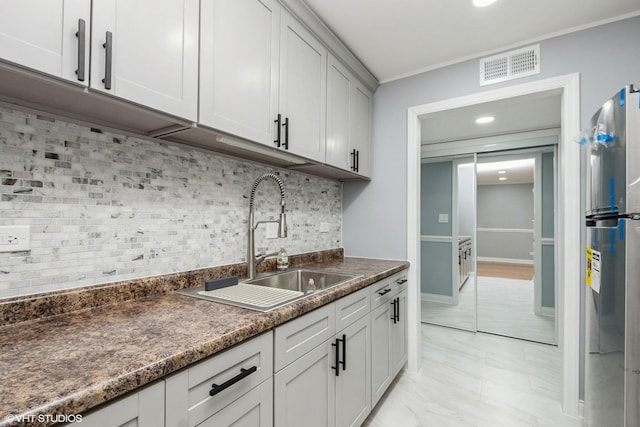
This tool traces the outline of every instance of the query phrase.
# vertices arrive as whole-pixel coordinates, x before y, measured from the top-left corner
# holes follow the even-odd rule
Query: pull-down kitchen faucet
[[[257,226],[263,223],[278,223],[278,237],[281,238],[287,237],[287,232],[285,208],[285,191],[283,181],[276,175],[272,173],[266,173],[257,178],[253,185],[250,196],[249,207],[248,234],[247,257],[247,274],[249,279],[255,278],[257,265],[265,259],[266,257],[276,255],[276,253],[268,254],[256,257],[255,252],[255,248],[254,233]],[[280,216],[278,221],[260,221],[254,224],[254,202],[256,189],[261,182],[267,178],[271,178],[275,180],[279,187],[281,196],[280,203]]]

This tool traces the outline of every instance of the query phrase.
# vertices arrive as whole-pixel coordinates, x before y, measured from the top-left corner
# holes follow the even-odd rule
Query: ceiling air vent
[[[479,65],[480,71],[480,85],[482,86],[510,80],[540,73],[540,51],[539,44],[480,59]]]

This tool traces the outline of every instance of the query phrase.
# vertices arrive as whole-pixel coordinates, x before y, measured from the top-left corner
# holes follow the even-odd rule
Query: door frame
[[[421,346],[420,321],[420,238],[419,202],[420,198],[420,161],[421,153],[419,116],[426,114],[556,89],[561,89],[561,138],[558,149],[558,221],[557,246],[559,263],[558,280],[557,284],[559,293],[557,304],[558,341],[562,356],[563,380],[562,405],[565,415],[580,417],[579,387],[580,319],[579,279],[581,275],[580,263],[582,253],[580,223],[580,148],[572,139],[580,131],[580,73],[566,75],[477,93],[456,98],[409,107],[407,113],[407,251],[409,261],[413,267],[409,272],[409,293],[413,300],[408,309],[408,324],[410,336],[414,337],[409,346],[409,368],[416,371],[419,367]]]

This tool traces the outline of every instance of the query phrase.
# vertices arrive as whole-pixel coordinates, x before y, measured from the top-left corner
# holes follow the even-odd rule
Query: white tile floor
[[[581,427],[583,421],[564,416],[560,407],[561,384],[560,354],[557,347],[480,333],[474,333],[431,325],[422,325],[422,366],[418,373],[404,371],[392,385],[363,425],[370,427],[450,427]]]
[[[535,315],[534,310],[533,281],[486,277],[479,277],[477,283],[478,294],[477,299],[478,314],[476,326],[476,298],[474,290],[473,275],[460,291],[458,306],[426,301],[422,301],[422,321],[438,325],[449,326],[469,330],[476,330],[551,344],[556,344],[555,322],[553,317]]]

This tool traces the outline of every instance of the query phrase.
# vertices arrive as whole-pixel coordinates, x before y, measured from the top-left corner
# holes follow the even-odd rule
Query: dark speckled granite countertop
[[[0,326],[0,425],[48,425],[40,422],[18,423],[13,415],[69,415],[78,414],[162,377],[350,293],[409,267],[408,262],[351,258],[345,258],[301,264],[297,266],[333,271],[363,274],[362,278],[337,287],[322,291],[271,312],[263,313],[184,296],[171,292],[82,309],[35,320]]]

